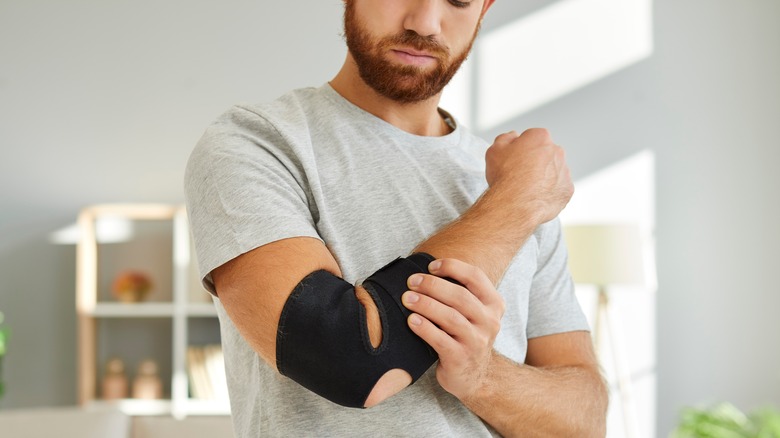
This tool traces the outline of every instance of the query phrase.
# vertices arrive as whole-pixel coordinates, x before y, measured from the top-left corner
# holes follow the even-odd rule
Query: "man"
[[[217,298],[234,423],[237,436],[604,436],[606,394],[591,347],[587,325],[573,293],[557,216],[574,192],[562,152],[542,129],[502,134],[489,149],[438,107],[441,91],[468,54],[481,21],[494,0],[345,0],[346,62],[333,80],[318,88],[296,90],[269,104],[236,106],[208,128],[189,161],[186,178],[187,203],[204,284]],[[416,273],[399,275],[390,261],[399,258]],[[349,339],[362,337],[366,349],[349,347]],[[384,281],[401,281],[395,290]]]

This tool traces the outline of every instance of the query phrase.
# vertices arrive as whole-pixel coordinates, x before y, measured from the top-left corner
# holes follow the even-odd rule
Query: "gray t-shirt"
[[[191,155],[185,177],[186,201],[204,286],[213,292],[210,271],[241,254],[283,238],[306,236],[321,239],[335,256],[347,281],[356,284],[394,258],[408,255],[415,246],[468,209],[487,187],[484,174],[486,143],[460,126],[444,137],[424,137],[410,134],[352,105],[327,84],[320,87],[296,90],[268,104],[234,106],[209,127]],[[434,366],[417,382],[375,408],[362,410],[341,407],[309,391],[274,371],[248,346],[216,298],[235,430],[238,437],[295,436],[452,436],[477,437],[498,434],[438,385]],[[516,362],[524,362],[528,338],[589,328],[574,295],[558,220],[540,226],[517,254],[498,288],[506,302],[506,312],[494,348]]]

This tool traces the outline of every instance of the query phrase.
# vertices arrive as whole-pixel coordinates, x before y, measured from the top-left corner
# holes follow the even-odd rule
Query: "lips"
[[[397,48],[396,51],[408,54],[409,55],[419,57],[425,57],[434,58],[436,57],[432,54],[428,52],[418,50],[411,48]]]
[[[438,63],[438,57],[431,52],[414,49],[406,47],[398,47],[391,49],[392,56],[396,61],[406,65],[421,67],[428,67]]]

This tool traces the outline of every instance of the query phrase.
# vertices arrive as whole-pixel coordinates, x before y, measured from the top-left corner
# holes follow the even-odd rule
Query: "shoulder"
[[[188,168],[209,168],[215,165],[222,166],[231,162],[250,163],[255,160],[271,157],[275,159],[300,155],[300,149],[309,143],[310,121],[325,103],[317,88],[306,88],[292,91],[272,101],[263,103],[239,103],[226,110],[207,127],[191,153],[188,163]]]
[[[291,91],[270,102],[256,103],[240,103],[233,106],[218,117],[206,130],[204,137],[208,138],[209,135],[242,134],[258,135],[262,134],[269,135],[287,133],[300,129],[301,125],[305,125],[307,119],[311,118],[311,113],[316,112],[318,107],[323,106],[323,98],[316,88],[306,88]]]

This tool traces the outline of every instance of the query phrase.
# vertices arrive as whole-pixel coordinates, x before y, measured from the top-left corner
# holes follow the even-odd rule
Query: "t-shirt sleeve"
[[[589,326],[574,292],[574,286],[568,269],[567,260],[568,256],[559,220],[556,219],[539,227],[536,234],[539,246],[538,266],[532,281],[529,302],[529,318],[527,326],[527,335],[529,339],[553,334],[575,331],[589,330]]]
[[[286,138],[270,123],[258,114],[240,107],[234,107],[208,128],[192,152],[185,173],[185,200],[201,278],[206,289],[216,295],[211,275],[212,270],[240,255],[268,243],[291,237],[319,237],[311,211],[306,186],[305,173],[290,139]]]

